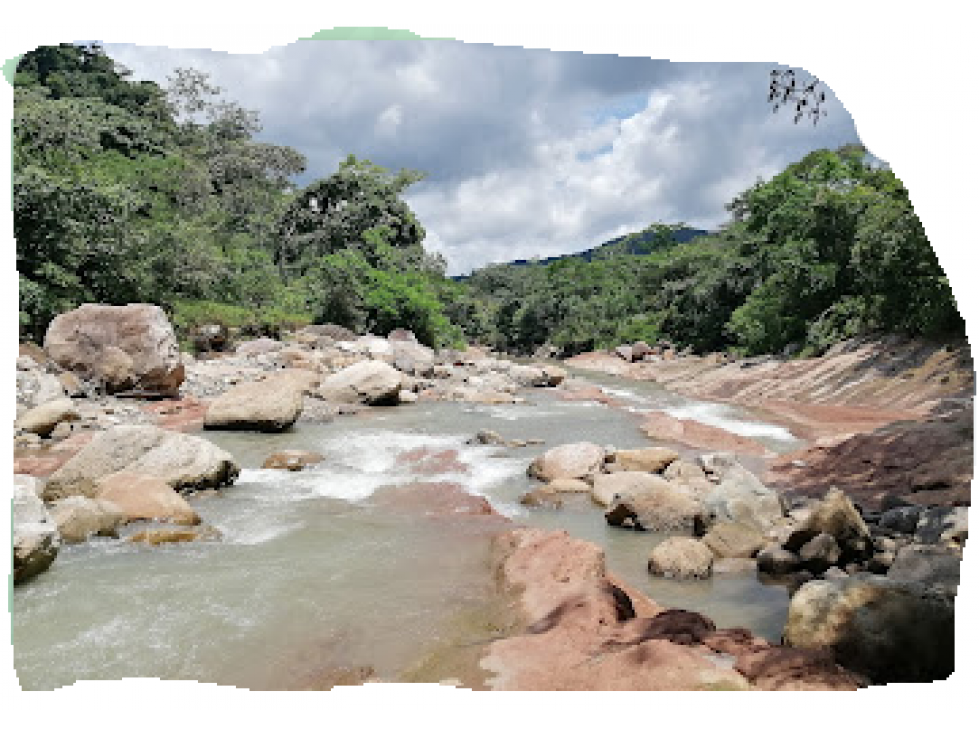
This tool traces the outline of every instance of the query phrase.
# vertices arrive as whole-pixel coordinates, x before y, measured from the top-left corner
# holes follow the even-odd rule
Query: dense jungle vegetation
[[[426,344],[447,345],[470,341],[525,354],[546,345],[565,354],[632,341],[666,339],[699,351],[729,349],[748,354],[781,352],[817,353],[843,338],[869,332],[895,332],[938,338],[962,338],[965,330],[947,281],[901,183],[888,168],[870,165],[862,147],[815,151],[767,182],[760,182],[730,202],[730,223],[714,233],[679,243],[684,227],[660,223],[605,247],[589,260],[571,257],[548,262],[489,266],[461,279],[446,278],[444,259],[423,249],[424,229],[402,197],[424,175],[411,170],[390,171],[352,154],[334,172],[300,189],[293,181],[307,166],[299,151],[258,140],[258,115],[224,98],[203,73],[178,69],[165,89],[152,82],[136,82],[98,46],[62,45],[37,49],[21,58],[15,78],[13,191],[22,336],[40,340],[52,316],[84,302],[161,304],[184,333],[203,323],[222,323],[259,333],[312,322],[330,322],[382,334],[395,327],[409,327]]]

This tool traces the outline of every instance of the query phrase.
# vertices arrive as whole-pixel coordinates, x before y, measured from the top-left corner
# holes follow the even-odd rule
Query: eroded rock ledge
[[[698,613],[675,609],[664,609],[607,573],[603,551],[596,545],[570,537],[566,532],[519,528],[498,534],[493,541],[493,564],[500,590],[510,600],[508,621],[515,634],[488,644],[480,665],[491,674],[490,688],[501,690],[852,690],[866,684],[866,680],[840,667],[824,652],[776,647],[742,629],[717,630],[713,622]]]

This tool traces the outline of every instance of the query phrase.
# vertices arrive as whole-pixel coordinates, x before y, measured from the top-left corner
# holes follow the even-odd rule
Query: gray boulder
[[[342,404],[355,403],[374,405],[397,405],[405,375],[387,363],[376,360],[365,360],[349,366],[323,379],[315,393],[329,402]]]
[[[929,586],[935,586],[948,593],[956,593],[960,577],[961,555],[956,551],[928,545],[912,544],[899,549],[887,571],[887,577],[898,581],[913,582]]]
[[[254,430],[265,432],[281,432],[292,426],[301,414],[303,407],[303,384],[291,375],[287,376],[276,375],[263,380],[244,383],[235,386],[212,401],[205,416],[204,425],[206,429]]]
[[[729,454],[714,454],[700,457],[701,466],[715,484],[706,493],[703,498],[704,505],[712,522],[723,521],[736,523],[765,532],[780,522],[785,515],[781,498],[777,492],[763,484],[757,477],[738,463]]]
[[[20,584],[48,569],[56,557],[61,545],[61,539],[56,525],[52,520],[39,495],[41,491],[40,483],[36,478],[25,475],[14,475],[14,482],[12,508],[12,535],[13,579],[15,584]]]
[[[78,495],[95,497],[98,492],[97,480],[120,471],[160,478],[175,490],[213,488],[231,484],[239,473],[239,468],[230,454],[205,439],[148,425],[113,427],[99,434],[80,451],[50,476],[43,492],[44,500],[52,502],[67,496]]]

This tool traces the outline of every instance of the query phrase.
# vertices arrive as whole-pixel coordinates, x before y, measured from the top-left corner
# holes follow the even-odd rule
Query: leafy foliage
[[[423,249],[425,231],[402,196],[423,174],[408,170],[393,172],[350,154],[333,173],[298,190],[291,181],[307,164],[298,151],[256,139],[261,127],[257,114],[231,101],[199,71],[178,68],[165,90],[150,82],[135,82],[98,45],[42,47],[22,58],[15,79],[13,190],[22,333],[39,339],[53,315],[87,301],[114,303],[150,301],[167,307],[182,333],[209,322],[261,333],[314,320],[380,333],[406,327],[430,345],[457,345],[466,340],[521,354],[544,348],[566,354],[638,340],[668,339],[699,351],[733,349],[742,352],[819,351],[844,338],[873,331],[895,331],[936,338],[961,338],[964,330],[951,290],[901,182],[887,169],[869,164],[862,147],[814,152],[770,180],[753,186],[730,203],[731,222],[719,232],[707,235],[679,224],[658,223],[577,256],[486,267],[461,280],[446,279],[444,259]],[[816,90],[779,77],[791,96]]]

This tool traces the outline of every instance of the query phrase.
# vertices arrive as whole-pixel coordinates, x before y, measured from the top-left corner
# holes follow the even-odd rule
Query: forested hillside
[[[135,82],[98,47],[63,46],[38,48],[21,59],[15,80],[14,203],[22,334],[39,339],[53,315],[84,302],[162,304],[184,332],[212,321],[259,331],[308,322],[335,322],[359,331],[409,328],[428,344],[446,345],[468,340],[523,354],[547,344],[564,354],[640,339],[666,338],[699,351],[733,349],[748,353],[822,350],[842,338],[874,330],[941,338],[962,338],[963,325],[947,282],[901,182],[888,169],[869,165],[861,148],[815,151],[771,180],[757,184],[730,203],[731,222],[716,233],[677,243],[676,228],[662,223],[601,249],[592,257],[487,267],[460,281],[446,279],[443,259],[423,249],[425,230],[401,196],[424,174],[406,170],[390,172],[352,154],[332,173],[301,189],[292,181],[307,165],[299,151],[260,140],[258,115],[224,98],[203,74],[178,69],[166,90],[151,82]],[[649,253],[634,255],[636,241]]]

